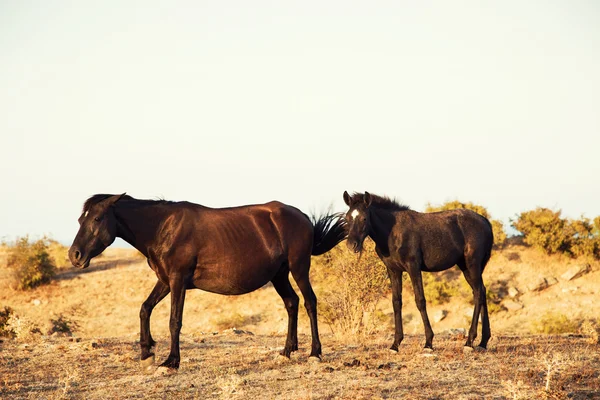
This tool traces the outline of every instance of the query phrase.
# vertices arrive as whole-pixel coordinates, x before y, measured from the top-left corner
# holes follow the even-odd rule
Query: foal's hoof
[[[464,346],[463,349],[463,353],[472,353],[474,351],[473,347],[468,346]]]
[[[309,356],[308,361],[310,363],[320,363],[322,361],[320,356]]]
[[[388,349],[389,352],[395,354],[397,354],[399,352],[397,348],[392,347]]]
[[[423,354],[431,354],[435,351],[431,348],[424,348],[423,350]]]
[[[154,376],[164,376],[176,374],[178,370],[174,368],[170,368],[163,366],[159,366],[154,373]]]
[[[143,360],[140,360],[140,365],[142,369],[143,370],[148,373],[148,372],[152,372],[149,370],[152,370],[155,360],[155,356],[154,354],[149,357]]]

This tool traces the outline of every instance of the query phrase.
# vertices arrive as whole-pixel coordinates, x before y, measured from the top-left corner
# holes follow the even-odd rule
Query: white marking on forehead
[[[360,214],[358,210],[356,209],[352,211],[351,216],[353,218],[355,218]]]
[[[87,216],[89,212],[90,211],[86,211],[84,215],[84,217],[88,217]]]

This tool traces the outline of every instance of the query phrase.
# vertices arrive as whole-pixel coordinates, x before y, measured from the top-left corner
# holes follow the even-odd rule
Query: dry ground
[[[332,332],[324,320],[320,321],[324,354],[323,363],[307,363],[310,340],[308,318],[302,309],[299,317],[300,349],[289,362],[277,355],[285,340],[287,316],[280,298],[270,286],[244,296],[223,296],[197,291],[187,292],[182,333],[182,364],[178,375],[161,377],[143,374],[138,364],[139,308],[157,279],[142,259],[129,250],[110,249],[85,271],[63,269],[51,284],[28,292],[16,292],[7,288],[8,272],[0,266],[0,307],[11,306],[25,325],[35,325],[47,332],[51,320],[61,316],[74,323],[74,337],[25,336],[17,340],[4,339],[0,345],[0,398],[301,398],[390,398],[427,399],[600,398],[600,365],[599,346],[580,336],[531,336],[531,324],[546,312],[560,313],[574,319],[595,318],[600,314],[600,302],[596,301],[600,279],[600,267],[593,263],[591,273],[569,282],[560,281],[542,292],[528,292],[527,284],[538,277],[557,277],[578,260],[549,258],[530,249],[509,248],[494,255],[484,275],[488,287],[516,287],[520,293],[515,299],[524,306],[522,310],[497,312],[491,316],[493,338],[486,353],[463,353],[464,336],[444,334],[448,329],[468,327],[465,312],[472,312],[472,306],[462,298],[428,308],[431,317],[439,308],[447,312],[447,318],[433,324],[435,353],[422,354],[423,328],[407,284],[404,299],[405,340],[399,354],[388,353],[393,333],[390,295],[380,303],[380,325],[374,335],[358,338]],[[168,298],[155,308],[151,324],[153,335],[159,342],[157,361],[164,359],[168,352],[168,326],[169,304]],[[234,334],[232,326],[255,334]],[[455,273],[449,273],[447,279],[463,279]],[[317,297],[322,293],[319,282],[315,282]]]
[[[564,337],[496,337],[486,353],[463,353],[463,337],[438,337],[436,350],[432,355],[421,352],[422,337],[408,336],[398,355],[387,351],[388,342],[378,338],[370,338],[362,344],[352,344],[327,336],[322,337],[327,346],[322,363],[307,363],[309,337],[301,335],[301,349],[290,361],[276,354],[283,340],[277,336],[224,333],[219,335],[184,336],[182,342],[182,362],[180,370],[176,375],[158,377],[144,374],[138,363],[138,348],[135,341],[118,338],[89,339],[47,338],[35,343],[3,342],[0,357],[0,397],[5,398],[76,398],[95,399],[118,398],[196,398],[349,399],[407,398],[412,399],[505,399],[562,398],[585,399],[600,397],[599,372],[600,357],[596,348],[580,338]],[[168,351],[167,342],[161,339],[157,356],[163,359]]]

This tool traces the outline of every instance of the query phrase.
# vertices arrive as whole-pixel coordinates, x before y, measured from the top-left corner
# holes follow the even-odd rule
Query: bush
[[[56,333],[61,335],[68,336],[72,336],[73,331],[79,328],[79,324],[76,322],[60,314],[57,318],[51,318],[50,321],[51,326],[48,332],[49,335]]]
[[[447,303],[450,299],[458,297],[462,299],[471,295],[471,290],[468,284],[462,276],[458,279],[449,280],[437,273],[433,273],[423,272],[422,277],[425,297],[428,303],[434,305],[439,305]]]
[[[514,228],[523,234],[525,243],[540,249],[548,254],[563,253],[576,257],[585,256],[600,258],[600,216],[592,222],[583,216],[580,220],[571,220],[561,217],[561,212],[539,207],[534,210],[522,212],[512,224]]]
[[[539,319],[533,322],[532,327],[533,333],[554,334],[577,333],[579,329],[579,322],[571,319],[564,314],[553,312],[548,312]]]
[[[55,265],[53,260],[48,253],[48,239],[44,238],[30,243],[29,238],[26,236],[17,239],[14,245],[9,248],[7,266],[12,269],[16,288],[20,290],[27,290],[49,282],[55,274]]]
[[[364,248],[360,258],[348,250],[344,244],[336,247],[318,260],[319,265],[312,269],[318,275],[314,282],[320,282],[325,289],[325,293],[320,296],[321,300],[320,314],[327,322],[333,331],[337,333],[366,334],[372,333],[378,324],[377,317],[377,304],[388,292],[390,285],[386,268],[376,254],[373,242],[367,238],[364,243]]]
[[[439,206],[433,206],[432,204],[428,203],[424,212],[434,212],[457,209],[468,209],[477,213],[483,216],[491,222],[494,239],[494,245],[500,247],[505,244],[507,237],[506,232],[505,234],[503,223],[498,220],[492,220],[490,215],[486,208],[480,205],[477,205],[471,202],[464,203],[457,200],[446,202]]]
[[[16,337],[16,334],[10,325],[9,326],[9,321],[14,312],[12,308],[5,306],[3,310],[0,310],[0,337],[7,337],[12,338]]]

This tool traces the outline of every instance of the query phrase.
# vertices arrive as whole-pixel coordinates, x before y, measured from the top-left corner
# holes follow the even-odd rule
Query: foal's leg
[[[321,358],[321,344],[319,338],[317,316],[317,299],[309,280],[310,258],[305,262],[300,265],[291,266],[292,274],[304,298],[304,304],[309,317],[311,326],[312,342],[310,357]]]
[[[285,346],[281,354],[289,358],[291,353],[292,352],[298,350],[297,328],[298,312],[299,298],[293,289],[289,281],[289,269],[284,266],[279,272],[271,282],[272,282],[277,292],[281,297],[288,313],[288,332]]]
[[[162,367],[166,367],[170,369],[178,369],[180,361],[180,348],[179,344],[180,336],[180,332],[182,325],[182,317],[186,291],[184,283],[184,277],[180,274],[174,274],[169,277],[170,281],[171,299],[171,311],[169,324],[171,337],[171,343],[170,352],[165,362],[160,365]]]
[[[479,318],[482,309],[483,309],[482,320],[482,339],[480,345],[480,347],[486,348],[489,339],[491,335],[490,332],[489,318],[487,310],[486,288],[483,283],[482,272],[480,266],[480,262],[472,259],[466,259],[466,268],[462,271],[465,278],[471,287],[473,292],[474,302],[474,309],[472,321],[467,340],[464,346],[473,347],[473,343],[477,335],[477,330]]]
[[[170,292],[169,286],[163,283],[159,279],[151,293],[141,306],[140,313],[140,336],[141,358],[142,361],[155,355],[151,351],[152,347],[156,344],[151,335],[150,330],[150,317],[154,307]]]
[[[403,271],[396,271],[389,268],[387,270],[391,282],[392,292],[392,298],[395,326],[395,330],[394,341],[390,349],[393,351],[397,352],[398,348],[404,337],[403,333],[402,314],[402,281]]]
[[[415,296],[415,302],[418,309],[421,315],[423,321],[425,332],[426,339],[425,348],[428,349],[432,349],[432,342],[434,335],[433,331],[431,327],[426,308],[426,301],[424,293],[422,278],[422,274],[420,269],[417,265],[417,267],[411,267],[409,270],[409,274],[413,288]]]

